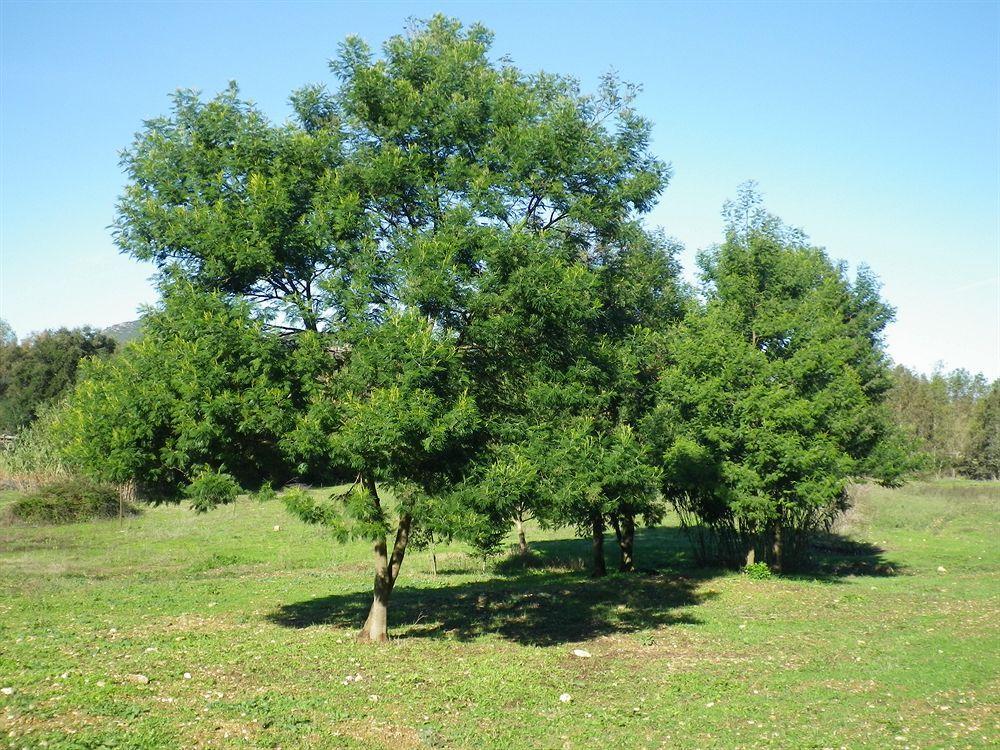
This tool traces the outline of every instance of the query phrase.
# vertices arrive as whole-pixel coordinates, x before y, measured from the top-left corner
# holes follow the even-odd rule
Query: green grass
[[[386,646],[359,645],[352,636],[364,617],[372,574],[367,544],[336,545],[323,531],[292,519],[277,502],[241,502],[201,517],[181,507],[156,507],[137,518],[54,527],[0,527],[0,686],[15,690],[0,697],[0,746],[61,748],[242,747],[323,748],[976,748],[997,746],[1000,589],[998,546],[999,485],[941,481],[896,490],[866,489],[811,574],[765,579],[692,567],[683,535],[672,525],[642,531],[637,540],[639,566],[659,572],[592,581],[581,568],[589,546],[566,533],[530,533],[538,558],[532,567],[505,561],[486,574],[463,547],[438,548],[439,576],[432,575],[429,550],[407,556],[390,612],[393,641]],[[587,649],[593,658],[573,657],[573,648]]]

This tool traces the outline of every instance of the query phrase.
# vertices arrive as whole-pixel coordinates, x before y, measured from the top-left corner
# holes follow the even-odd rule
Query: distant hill
[[[116,341],[119,346],[123,345],[138,338],[140,321],[137,320],[115,324],[107,327],[101,330],[101,333],[108,336]]]

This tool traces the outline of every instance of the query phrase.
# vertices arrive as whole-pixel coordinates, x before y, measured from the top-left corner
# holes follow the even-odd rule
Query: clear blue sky
[[[655,151],[674,166],[674,179],[650,220],[686,244],[685,264],[690,274],[695,252],[720,238],[719,207],[743,180],[757,180],[771,210],[806,231],[833,256],[870,265],[884,281],[884,294],[899,310],[888,336],[890,353],[898,362],[927,371],[938,361],[1000,377],[1000,3],[485,3],[51,3],[3,1],[0,5],[0,275],[0,313],[20,335],[58,325],[104,325],[136,318],[136,307],[155,298],[147,278],[153,270],[116,254],[107,230],[122,183],[117,154],[145,119],[166,112],[169,92],[181,86],[213,94],[233,79],[277,120],[287,116],[287,93],[306,82],[332,82],[326,64],[345,35],[357,32],[375,45],[402,29],[406,17],[445,12],[469,21],[481,20],[496,32],[495,53],[510,55],[521,68],[575,74],[589,87],[609,68],[645,86],[638,108],[655,122]]]

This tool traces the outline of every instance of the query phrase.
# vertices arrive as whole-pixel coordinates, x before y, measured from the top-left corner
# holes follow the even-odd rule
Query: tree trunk
[[[611,520],[620,552],[619,572],[634,572],[634,535],[635,525],[634,516],[625,513],[621,515],[616,514],[611,516]]]
[[[408,513],[404,513],[400,516],[391,557],[389,556],[385,537],[381,536],[376,538],[373,543],[375,570],[372,604],[365,622],[358,636],[360,640],[378,643],[388,641],[388,605],[407,547],[412,519]],[[374,479],[367,475],[362,477],[362,484],[371,497],[376,506],[381,506]]]
[[[783,566],[783,555],[784,553],[782,541],[782,525],[779,523],[774,527],[772,549],[773,568],[778,573],[782,572]]]
[[[376,570],[374,586],[373,601],[364,625],[359,635],[360,640],[375,642],[384,642],[388,640],[387,628],[388,624],[388,606],[393,583],[389,580],[385,539],[375,541]]]
[[[604,554],[604,522],[601,513],[595,513],[592,518],[592,522],[593,536],[592,540],[593,558],[593,568],[592,575],[595,577],[601,577],[606,575],[606,568]]]
[[[630,514],[622,515],[620,523],[621,531],[619,537],[619,543],[621,555],[619,571],[629,573],[634,572],[634,544],[635,522],[634,516]]]
[[[518,515],[515,519],[515,526],[517,531],[519,552],[522,557],[528,556],[530,550],[527,543],[524,528],[523,519]]]
[[[118,511],[119,524],[123,526],[125,510],[125,506],[135,504],[137,497],[137,484],[135,479],[131,479],[118,486],[118,498],[119,500]]]

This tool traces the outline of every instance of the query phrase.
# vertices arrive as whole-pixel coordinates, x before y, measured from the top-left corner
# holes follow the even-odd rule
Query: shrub
[[[239,484],[233,476],[227,473],[208,470],[203,470],[184,490],[184,495],[190,502],[191,508],[197,512],[205,512],[219,505],[229,504],[235,501],[241,491]]]
[[[754,580],[762,580],[772,578],[772,572],[769,566],[765,562],[748,563],[743,569],[743,574]]]
[[[84,478],[67,478],[46,483],[34,491],[24,495],[4,509],[3,520],[7,523],[38,524],[57,524],[72,523],[96,519],[110,519],[118,516],[121,510],[128,515],[138,515],[138,509],[130,504],[121,505],[117,490],[107,485],[98,484]]]
[[[252,498],[256,501],[262,503],[272,501],[277,497],[277,493],[270,482],[266,482],[261,485],[257,492],[252,494]]]

